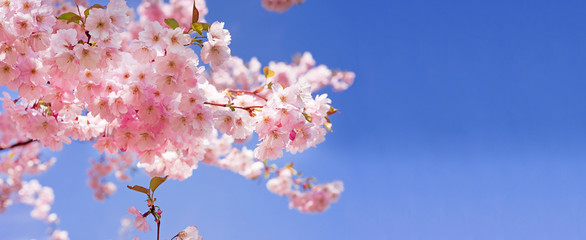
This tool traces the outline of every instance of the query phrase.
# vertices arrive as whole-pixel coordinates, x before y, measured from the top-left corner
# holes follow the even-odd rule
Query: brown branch
[[[157,223],[157,240],[159,240],[160,225],[160,220],[158,220]]]
[[[204,104],[206,104],[210,105],[223,107],[234,108],[250,111],[251,109],[258,108],[263,108],[263,106],[248,106],[246,107],[234,106],[230,104],[224,104],[209,102],[204,102]]]
[[[204,104],[206,104],[214,106],[225,107],[230,108],[233,112],[235,108],[236,109],[241,109],[246,111],[249,113],[250,117],[254,117],[256,115],[253,111],[257,108],[263,108],[263,106],[249,106],[245,107],[235,106],[231,104],[233,103],[226,104],[222,104],[210,102],[204,102]]]
[[[250,95],[263,99],[264,101],[268,101],[268,99],[258,94],[258,92],[260,92],[260,88],[254,91],[242,90],[229,89],[226,89],[227,92],[233,93],[237,95],[247,94]]]
[[[17,147],[26,145],[31,143],[37,141],[37,140],[30,139],[25,141],[19,142],[18,142],[10,146],[6,147],[0,147],[0,151],[10,149]]]

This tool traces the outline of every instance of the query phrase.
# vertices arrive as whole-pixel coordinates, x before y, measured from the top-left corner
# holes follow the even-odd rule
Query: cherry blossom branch
[[[250,111],[255,109],[256,108],[263,108],[263,106],[249,106],[245,107],[235,106],[230,103],[228,104],[224,104],[209,102],[204,102],[204,104],[206,104],[210,105],[223,107],[234,108],[245,110],[250,112]]]
[[[0,151],[10,149],[17,147],[26,145],[36,141],[38,140],[29,139],[29,140],[16,143],[10,146],[6,147],[0,147]]]
[[[263,88],[259,88],[259,89],[252,91],[246,90],[230,89],[226,89],[225,91],[236,94],[237,95],[246,94],[250,95],[263,99],[264,101],[268,101],[268,99],[267,98],[262,96],[257,93]]]

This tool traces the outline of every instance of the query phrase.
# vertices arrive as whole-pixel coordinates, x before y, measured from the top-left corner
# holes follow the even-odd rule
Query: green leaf
[[[101,9],[105,8],[104,6],[97,4],[95,4],[85,10],[84,13],[85,16],[87,17],[89,14],[91,9],[95,8],[99,8]]]
[[[72,17],[76,16],[80,17],[78,15],[72,12],[66,12],[68,13],[64,13],[60,15],[57,19],[62,20],[64,20],[69,21]]]
[[[270,77],[274,76],[275,72],[271,70],[267,67],[265,66],[263,70],[264,74],[267,79]]]
[[[176,27],[180,27],[179,26],[178,22],[174,19],[172,18],[169,18],[164,20],[164,21],[166,24],[166,25],[173,29],[178,28]]]
[[[155,192],[155,191],[158,187],[161,184],[166,180],[168,176],[163,177],[165,178],[159,177],[155,177],[151,179],[150,184],[150,188],[153,193]]]
[[[74,22],[77,24],[79,24],[82,19],[80,16],[76,15],[77,16],[74,16],[67,21],[67,23]]]
[[[201,24],[199,23],[192,23],[191,25],[191,29],[192,29],[196,32],[201,36],[203,36],[203,28]]]
[[[132,187],[128,185],[127,186],[128,188],[135,191],[144,193],[148,195],[150,194],[149,189],[146,188],[141,186],[135,185]]]
[[[192,23],[190,28],[197,32],[200,36],[203,36],[203,31],[209,31],[209,29],[211,26],[210,24],[204,23]]]
[[[206,23],[199,23],[202,27],[203,31],[209,31],[209,30],[211,26],[210,24]]]
[[[195,23],[197,23],[199,19],[199,12],[197,8],[196,9],[196,5],[195,0],[194,1],[192,13],[192,24]]]

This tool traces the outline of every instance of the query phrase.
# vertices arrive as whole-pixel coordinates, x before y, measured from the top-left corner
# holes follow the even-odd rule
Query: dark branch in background
[[[36,141],[37,140],[30,139],[29,140],[16,143],[10,146],[3,148],[4,147],[0,147],[0,151],[10,149],[17,147],[26,145]]]

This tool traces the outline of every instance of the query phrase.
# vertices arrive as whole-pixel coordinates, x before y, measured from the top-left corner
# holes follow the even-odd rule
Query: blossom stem
[[[17,147],[26,145],[36,141],[37,140],[30,139],[25,141],[19,142],[18,142],[10,146],[6,147],[0,147],[0,151],[10,149]]]
[[[81,17],[85,15],[82,15],[78,4],[74,1],[75,4],[79,15]],[[85,17],[81,19],[81,20],[84,26],[85,24]]]
[[[161,220],[157,221],[157,240],[159,240],[160,225],[160,221]]]

